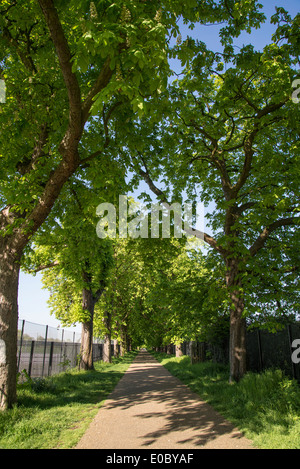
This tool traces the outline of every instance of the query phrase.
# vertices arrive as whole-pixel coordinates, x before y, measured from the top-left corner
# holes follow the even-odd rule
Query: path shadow
[[[106,408],[111,409],[119,408],[120,411],[131,409],[134,418],[140,419],[142,428],[142,421],[150,420],[146,428],[150,428],[151,419],[155,418],[157,429],[146,433],[141,437],[141,446],[146,448],[156,443],[159,439],[172,433],[176,435],[176,441],[178,445],[203,446],[209,442],[221,436],[230,434],[230,438],[238,440],[243,436],[227,421],[209,405],[203,401],[185,385],[172,375],[147,352],[141,352],[136,358],[134,362],[118,384],[106,404]],[[158,408],[155,404],[160,404],[159,409]]]

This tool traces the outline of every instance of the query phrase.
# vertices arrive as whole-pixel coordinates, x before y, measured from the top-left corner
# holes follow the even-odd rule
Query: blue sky
[[[41,275],[33,276],[21,273],[20,277],[19,296],[19,318],[35,323],[42,324],[47,324],[53,327],[57,327],[60,322],[51,315],[47,302],[49,295],[47,291],[42,289]],[[237,39],[233,43],[239,47],[251,43],[258,49],[262,48],[271,41],[271,37],[274,31],[274,25],[270,24],[269,19],[275,12],[275,6],[282,6],[290,13],[293,18],[299,11],[299,0],[284,0],[280,1],[266,0],[261,0],[264,12],[267,17],[266,23],[262,25],[261,29],[253,31],[251,35],[244,33]],[[187,34],[195,36],[197,34],[198,39],[206,43],[209,49],[218,49],[219,40],[218,35],[219,26],[201,26],[192,32],[186,27],[181,27],[181,33],[184,39]],[[79,331],[81,327],[77,326],[71,330]]]

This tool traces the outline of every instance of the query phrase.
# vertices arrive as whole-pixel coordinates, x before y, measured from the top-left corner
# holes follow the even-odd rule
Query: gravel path
[[[156,360],[147,352],[141,351],[93,420],[89,428],[76,447],[78,449],[212,449],[253,449],[252,444],[236,429],[209,405],[203,401],[185,385],[172,375]]]

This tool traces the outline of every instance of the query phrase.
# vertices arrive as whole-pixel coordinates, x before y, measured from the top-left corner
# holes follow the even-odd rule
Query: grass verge
[[[131,352],[122,357],[113,359],[111,364],[100,362],[95,363],[95,371],[84,371],[72,370],[44,379],[28,380],[24,383],[18,385],[18,404],[12,409],[0,414],[0,449],[65,449],[74,447],[86,430],[106,398],[114,388],[133,360],[137,353]]]
[[[191,365],[189,357],[185,356],[178,358],[171,357],[165,354],[152,352],[155,358],[175,376],[187,385],[203,399],[211,405],[222,415],[243,432],[245,436],[251,440],[256,448],[267,449],[300,449],[300,387],[296,381],[288,379],[280,370],[268,370],[262,373],[247,373],[239,383],[229,384],[228,378],[229,372],[228,366],[207,362]]]

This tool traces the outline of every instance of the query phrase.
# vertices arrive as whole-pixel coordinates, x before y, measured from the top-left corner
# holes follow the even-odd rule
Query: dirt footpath
[[[141,351],[138,355],[96,416],[85,434],[77,445],[76,449],[200,449],[249,449],[253,448],[252,444],[236,429],[210,406],[204,402],[184,384],[174,377],[156,360],[147,352]]]

